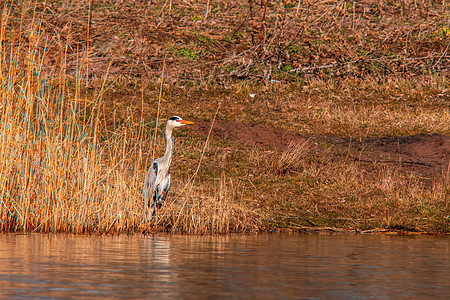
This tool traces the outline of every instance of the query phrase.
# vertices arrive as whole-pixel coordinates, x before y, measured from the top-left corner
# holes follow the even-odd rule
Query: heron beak
[[[194,122],[186,120],[180,120],[180,123],[186,125],[194,124]]]

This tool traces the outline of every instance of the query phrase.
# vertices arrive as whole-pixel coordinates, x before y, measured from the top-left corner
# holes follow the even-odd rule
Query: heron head
[[[167,126],[173,129],[173,128],[180,127],[185,125],[194,124],[194,122],[190,121],[184,120],[177,116],[172,116],[167,122]]]

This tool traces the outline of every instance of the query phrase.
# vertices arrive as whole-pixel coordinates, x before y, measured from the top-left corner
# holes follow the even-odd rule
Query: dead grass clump
[[[312,198],[316,206],[316,216],[323,220],[328,220],[328,225],[358,229],[383,228],[424,231],[429,230],[431,225],[440,231],[449,231],[449,224],[445,219],[449,212],[448,199],[449,201],[448,182],[445,178],[438,179],[432,186],[428,186],[417,177],[397,167],[374,164],[370,167],[375,170],[368,172],[369,167],[359,162],[346,163],[338,162],[327,168],[322,168],[316,179],[317,185],[313,190],[318,197]]]
[[[260,202],[271,210],[270,218],[268,222],[280,226],[299,228],[321,227],[342,228],[357,230],[369,230],[374,228],[395,230],[443,232],[450,232],[450,223],[447,218],[450,212],[449,201],[449,185],[447,170],[433,178],[425,178],[404,165],[365,160],[356,160],[332,146],[318,145],[318,151],[310,152],[303,160],[302,171],[290,172],[289,176],[279,173],[274,180],[272,175],[268,175],[267,181],[273,180],[273,184],[267,184],[266,198],[271,191],[271,200],[261,199]],[[274,163],[278,163],[278,159],[274,159]]]
[[[301,172],[304,168],[304,164],[303,160],[310,150],[311,146],[309,140],[297,140],[295,141],[291,141],[281,155],[280,159],[277,164],[276,169],[277,174],[284,174],[292,172]]]
[[[150,229],[163,229],[170,232],[177,233],[207,234],[214,233],[247,232],[256,230],[261,226],[259,215],[255,210],[249,208],[243,199],[240,190],[239,184],[234,184],[232,180],[222,175],[218,184],[213,188],[212,192],[203,190],[196,187],[190,187],[188,192],[181,190],[181,193],[176,195],[173,199],[169,199],[161,209],[156,219],[149,222]]]

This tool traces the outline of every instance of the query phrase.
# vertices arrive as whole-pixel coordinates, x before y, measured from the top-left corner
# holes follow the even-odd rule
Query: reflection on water
[[[449,238],[430,236],[408,237],[372,236],[345,234],[334,235],[278,234],[267,234],[248,236],[237,235],[208,237],[178,236],[132,236],[104,237],[36,234],[28,235],[2,234],[0,238],[0,298],[118,298],[250,298],[296,299],[341,298],[383,298],[446,299],[450,293]]]

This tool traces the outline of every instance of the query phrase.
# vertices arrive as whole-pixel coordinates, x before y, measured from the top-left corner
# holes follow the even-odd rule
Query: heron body
[[[172,134],[173,130],[177,127],[180,127],[189,124],[193,124],[193,122],[184,120],[177,116],[174,116],[168,120],[165,128],[166,148],[164,156],[159,158],[155,159],[152,165],[149,169],[145,178],[143,189],[143,200],[145,216],[149,219],[155,218],[158,209],[160,209],[166,199],[170,185],[170,167],[174,146],[174,142]]]

